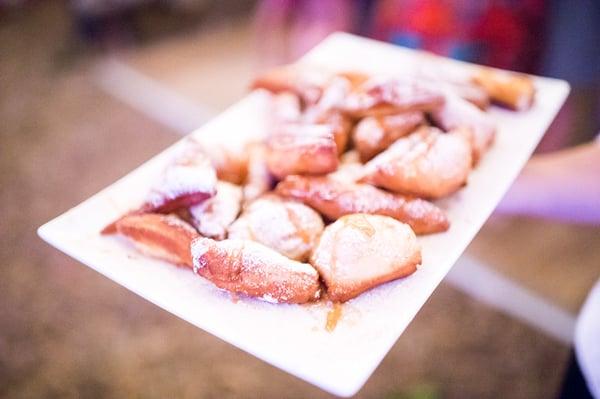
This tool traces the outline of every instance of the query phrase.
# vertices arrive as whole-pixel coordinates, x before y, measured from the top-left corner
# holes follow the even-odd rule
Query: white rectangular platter
[[[324,304],[303,306],[271,304],[249,299],[235,301],[190,271],[140,256],[120,238],[99,236],[100,229],[121,214],[141,203],[147,190],[179,143],[168,149],[104,190],[40,228],[39,235],[50,244],[162,308],[273,365],[339,396],[351,396],[360,389],[459,257],[498,203],[529,157],[563,103],[569,91],[567,82],[544,78],[535,78],[537,93],[533,109],[521,113],[495,108],[490,111],[499,126],[497,140],[470,177],[468,185],[450,198],[438,203],[447,211],[452,224],[448,232],[420,238],[423,256],[422,268],[408,278],[383,285],[345,304],[338,326],[331,333],[324,329],[328,307]],[[449,69],[464,70],[470,68],[469,64],[431,57],[422,53],[342,33],[337,33],[330,36],[305,56],[301,61],[343,70],[360,70],[377,73],[402,73],[425,67],[427,63],[446,64]],[[191,136],[208,138],[216,143],[236,143],[249,136],[261,135],[265,128],[266,112],[264,93],[254,92],[196,131]]]

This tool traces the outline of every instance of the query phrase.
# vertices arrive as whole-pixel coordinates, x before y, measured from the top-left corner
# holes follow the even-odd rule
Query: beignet
[[[359,152],[361,161],[366,162],[389,147],[393,142],[415,130],[425,120],[422,112],[408,112],[406,113],[376,117],[367,117],[362,119],[356,126],[353,132],[353,140],[355,148]]]
[[[313,125],[287,124],[279,127],[279,129],[267,139],[266,153],[267,165],[271,174],[280,179],[291,174],[324,174],[335,170],[338,165],[338,151],[331,125]]]
[[[368,116],[377,116],[395,114],[411,111],[431,111],[436,109],[444,103],[444,98],[441,93],[425,85],[420,84],[412,80],[404,80],[385,78],[373,78],[365,82],[347,96],[344,106],[344,112],[355,118],[360,118]]]
[[[244,210],[242,214],[229,228],[228,238],[253,240],[261,243],[294,260],[306,261],[324,227],[321,216],[311,208],[299,202],[282,198],[272,194],[268,194],[249,204]]]
[[[415,272],[421,261],[421,251],[415,235],[409,226],[387,216],[359,214],[353,214],[342,217],[325,229],[311,258],[311,263],[319,272],[326,286],[329,299],[335,302],[345,302],[374,287],[386,282],[410,275]]]
[[[263,245],[253,241],[232,239],[217,241],[207,238],[200,237],[193,241],[191,247],[194,272],[209,280],[218,287],[236,294],[242,294],[275,303],[283,302],[288,303],[304,303],[318,299],[320,295],[320,288],[318,272],[309,264],[294,261]]]
[[[431,127],[423,127],[414,133],[397,141],[385,151],[374,158],[365,165],[365,175],[360,181],[378,186],[397,193],[412,195],[425,198],[439,198],[449,195],[465,185],[472,166],[471,145],[463,135],[454,133],[443,133],[439,129]]]

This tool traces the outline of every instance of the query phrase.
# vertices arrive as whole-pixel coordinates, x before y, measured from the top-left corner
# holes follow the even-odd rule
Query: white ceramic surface
[[[376,288],[344,305],[342,317],[334,331],[328,333],[324,327],[328,308],[325,303],[305,306],[271,304],[249,299],[235,301],[190,271],[140,256],[122,239],[98,235],[100,229],[125,211],[138,205],[152,181],[159,173],[178,143],[91,198],[41,227],[38,234],[50,244],[162,308],[277,367],[337,395],[350,397],[359,390],[441,281],[491,213],[534,149],[567,96],[570,88],[564,81],[536,77],[537,94],[535,104],[531,110],[520,114],[494,107],[491,112],[499,127],[496,143],[469,178],[469,185],[439,205],[448,211],[452,226],[448,232],[419,238],[423,249],[423,265],[414,275]],[[397,73],[426,70],[433,64],[461,73],[470,65],[432,57],[425,54],[346,34],[338,33],[329,37],[301,60],[338,69],[359,69],[372,72]],[[191,135],[208,138],[216,142],[239,142],[244,137],[261,136],[266,120],[265,93],[254,92]]]

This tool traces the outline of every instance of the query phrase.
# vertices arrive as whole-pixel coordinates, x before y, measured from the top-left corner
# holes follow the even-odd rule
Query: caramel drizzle
[[[327,314],[326,325],[325,327],[328,332],[332,332],[336,327],[342,315],[342,304],[337,302],[335,303],[334,303],[332,308]]]

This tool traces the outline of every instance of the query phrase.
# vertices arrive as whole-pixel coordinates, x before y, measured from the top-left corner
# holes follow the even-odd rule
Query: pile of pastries
[[[468,183],[468,177],[494,141],[496,126],[486,111],[492,102],[515,110],[525,110],[532,104],[535,91],[530,77],[477,67],[462,78],[376,76],[355,72],[334,72],[308,65],[296,64],[272,70],[253,81],[253,89],[269,91],[270,123],[264,141],[208,147],[192,140],[175,156],[148,193],[144,203],[104,228],[102,234],[119,234],[130,240],[141,253],[187,268],[233,295],[252,297],[275,303],[304,303],[324,298],[334,302],[345,302],[378,285],[415,273],[422,260],[417,235],[445,232],[451,225],[444,211],[431,201],[451,195]]]

